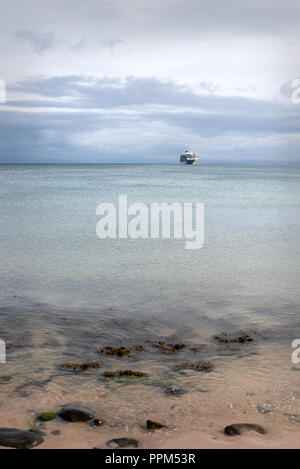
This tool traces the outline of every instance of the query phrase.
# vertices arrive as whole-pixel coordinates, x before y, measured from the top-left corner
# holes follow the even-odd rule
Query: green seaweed
[[[39,415],[38,414],[37,420],[44,422],[52,420],[56,418],[56,414],[52,412],[45,412]]]

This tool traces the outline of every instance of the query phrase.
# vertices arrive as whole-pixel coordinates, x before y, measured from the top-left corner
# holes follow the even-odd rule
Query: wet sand
[[[232,330],[228,325],[205,324],[205,320],[199,320],[199,329],[180,328],[177,324],[162,327],[155,318],[141,321],[104,315],[85,317],[43,313],[40,306],[35,316],[30,308],[28,315],[9,312],[2,312],[2,334],[8,343],[12,343],[7,352],[7,363],[0,366],[0,426],[23,429],[38,428],[46,433],[45,442],[38,448],[106,448],[106,442],[112,438],[129,437],[139,439],[142,448],[300,448],[299,377],[300,368],[292,364],[290,342],[293,332],[274,326],[270,329],[248,329],[255,339],[252,343],[220,344],[212,338],[223,329]],[[66,423],[59,418],[39,425],[37,414],[48,411],[58,412],[61,407],[70,403],[83,405],[92,408],[96,416],[107,421],[102,427],[93,428],[87,423]],[[242,422],[261,424],[268,432],[266,436],[250,432],[238,437],[227,437],[222,431],[226,425]],[[132,357],[117,357],[100,353],[104,346],[121,344],[133,347]],[[137,370],[147,373],[146,379],[104,378],[104,371]],[[85,371],[74,371],[61,366],[67,362],[83,362],[87,360],[99,362],[99,368]],[[194,369],[179,369],[175,366],[183,362],[195,363],[199,361],[213,363],[211,372],[200,372]],[[159,341],[188,344],[185,348],[170,352],[154,345]],[[144,429],[147,418],[165,424],[168,428],[153,432]],[[166,392],[170,386],[185,391],[177,396]],[[133,346],[143,344],[144,351],[136,351]],[[52,435],[51,431],[59,431],[59,435]]]

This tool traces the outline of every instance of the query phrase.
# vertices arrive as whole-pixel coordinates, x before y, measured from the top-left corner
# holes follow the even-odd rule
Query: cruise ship
[[[180,162],[188,165],[192,165],[196,163],[198,159],[198,156],[194,153],[188,150],[185,151],[185,152],[180,155]]]

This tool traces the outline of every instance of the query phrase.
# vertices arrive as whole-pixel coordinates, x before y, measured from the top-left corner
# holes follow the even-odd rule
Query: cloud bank
[[[153,1],[122,0],[66,0],[60,1],[12,0],[9,4],[0,0],[0,5],[7,15],[0,18],[0,40],[6,44],[1,57],[7,89],[7,104],[0,104],[0,163],[29,162],[178,162],[178,153],[187,148],[197,151],[204,162],[298,162],[300,157],[300,105],[292,102],[292,81],[300,75],[300,62],[298,50],[300,8],[297,0],[226,1],[176,0]]]

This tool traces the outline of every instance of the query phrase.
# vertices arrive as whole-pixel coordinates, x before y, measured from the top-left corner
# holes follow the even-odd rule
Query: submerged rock
[[[149,376],[145,373],[140,371],[128,370],[122,370],[117,374],[122,377],[144,377]]]
[[[103,425],[104,423],[105,425],[105,420],[103,419],[97,418],[93,420],[90,425],[94,427],[98,427]]]
[[[101,365],[97,362],[90,362],[88,363],[68,363],[62,364],[63,369],[64,368],[66,368],[76,371],[86,371],[90,369],[95,369],[100,368]]]
[[[52,420],[56,418],[56,414],[52,412],[45,412],[37,416],[37,420],[44,422]]]
[[[256,406],[256,407],[259,412],[263,414],[268,414],[273,412],[275,410],[267,408],[266,408],[259,405]]]
[[[116,372],[106,371],[103,375],[107,378],[112,378],[117,376],[122,377],[137,378],[146,377],[148,376],[146,373],[138,371],[132,370],[122,370],[120,371],[114,371]]]
[[[158,341],[160,342],[155,342],[153,343],[154,347],[158,348],[163,351],[169,353],[173,353],[181,350],[185,348],[186,346],[185,344],[181,343],[177,343],[173,344],[171,343],[167,343],[164,341]]]
[[[123,346],[115,347],[105,346],[101,351],[100,349],[100,353],[108,355],[116,356],[120,357],[127,356],[131,356],[131,354],[132,348],[127,348]]]
[[[247,344],[254,341],[253,340],[248,334],[243,333],[236,335],[231,335],[226,333],[222,333],[219,335],[215,335],[214,338],[217,342],[227,344],[232,344],[234,343]]]
[[[108,446],[115,449],[129,447],[137,447],[141,446],[141,442],[135,439],[131,438],[116,438],[111,440],[110,440],[105,444]]]
[[[29,428],[28,431],[34,433],[38,434],[42,436],[46,436],[48,434],[46,433],[41,430],[37,428],[33,427],[34,428]]]
[[[285,413],[283,414],[287,417],[292,421],[298,423],[300,423],[300,414]]]
[[[237,424],[233,424],[225,427],[224,431],[226,435],[232,436],[241,435],[246,432],[251,431],[255,431],[258,433],[262,434],[266,434],[267,432],[263,427],[257,424],[247,423],[239,423]]]
[[[22,430],[13,428],[0,428],[0,446],[13,448],[20,449],[29,449],[37,446],[43,443],[44,439],[40,434],[29,431]]]
[[[186,391],[182,388],[177,387],[173,386],[170,386],[165,389],[165,393],[168,395],[176,396],[180,396],[186,393],[188,391]]]
[[[209,372],[213,371],[214,365],[210,364],[212,363],[198,362],[194,363],[190,363],[184,362],[186,363],[181,363],[177,365],[176,366],[177,369],[187,369],[204,372]]]
[[[147,430],[155,430],[163,428],[167,428],[166,425],[162,424],[159,423],[151,420],[147,420],[146,422],[146,426]]]
[[[7,376],[0,376],[0,384],[5,384],[11,381],[12,380],[12,376],[11,376],[5,375]]]
[[[86,407],[73,405],[68,405],[60,410],[57,414],[60,417],[64,420],[70,422],[86,422],[93,419],[95,417],[94,412],[90,409]]]

